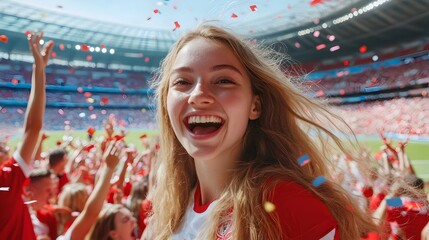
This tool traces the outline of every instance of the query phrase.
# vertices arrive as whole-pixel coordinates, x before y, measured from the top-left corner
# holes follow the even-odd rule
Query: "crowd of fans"
[[[354,93],[363,91],[365,88],[378,87],[378,86],[386,88],[400,88],[411,84],[415,84],[417,80],[429,77],[429,59],[419,59],[395,66],[386,67],[380,66],[374,66],[362,72],[353,74],[346,70],[342,71],[339,71],[335,77],[327,76],[311,81],[305,82],[310,86],[313,91],[318,92],[316,91],[330,92],[343,95],[346,93]]]

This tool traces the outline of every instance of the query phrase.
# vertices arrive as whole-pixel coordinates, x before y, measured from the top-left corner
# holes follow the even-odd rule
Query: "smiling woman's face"
[[[256,119],[259,115],[256,106],[257,97],[253,94],[250,81],[242,65],[229,48],[219,42],[202,38],[196,38],[185,44],[178,54],[173,65],[171,76],[169,80],[169,88],[167,98],[167,109],[171,124],[177,138],[189,154],[196,159],[216,159],[222,156],[238,156],[249,119]]]

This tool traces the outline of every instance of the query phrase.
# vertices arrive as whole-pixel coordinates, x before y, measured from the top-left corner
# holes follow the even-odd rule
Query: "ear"
[[[260,97],[257,95],[253,97],[252,108],[251,106],[249,117],[250,120],[254,120],[258,119],[261,113],[261,106]]]

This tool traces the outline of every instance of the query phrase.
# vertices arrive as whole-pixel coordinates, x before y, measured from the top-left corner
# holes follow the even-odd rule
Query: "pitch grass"
[[[406,151],[418,175],[426,180],[429,180],[429,142],[414,142],[410,141],[406,147]],[[140,136],[146,134],[150,138],[158,135],[158,130],[131,130],[127,132],[125,140],[129,144],[133,144],[137,149],[141,149],[142,147]],[[48,151],[51,149],[55,149],[57,141],[63,141],[64,131],[47,131],[46,134],[50,137],[44,141],[43,151]],[[359,140],[363,146],[369,148],[373,154],[374,153],[378,152],[383,144],[381,140],[370,138],[361,138],[360,136]],[[72,131],[69,135],[73,137],[74,141],[78,139],[81,141],[88,141],[88,134],[84,131]],[[15,147],[20,138],[16,137],[10,140],[10,146]],[[101,131],[95,131],[94,138],[102,136],[103,132]],[[393,141],[393,146],[396,146],[397,142]]]

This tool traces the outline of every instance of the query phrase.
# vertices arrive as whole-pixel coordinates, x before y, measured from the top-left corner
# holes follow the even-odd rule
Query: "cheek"
[[[183,106],[186,101],[185,97],[181,94],[170,90],[167,96],[167,104],[166,102],[168,115],[173,126],[179,121],[180,113],[183,109]]]

